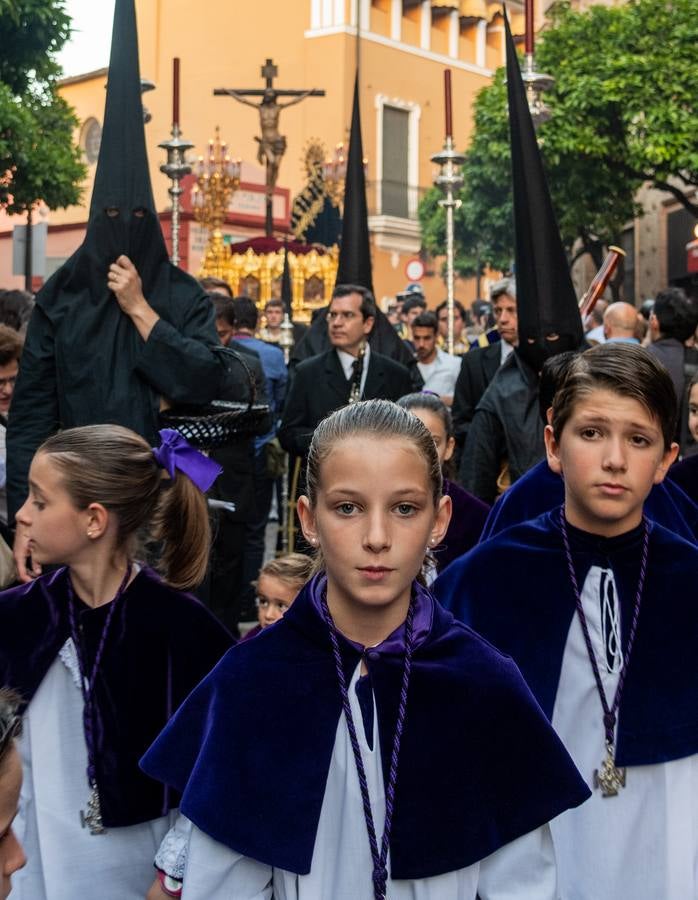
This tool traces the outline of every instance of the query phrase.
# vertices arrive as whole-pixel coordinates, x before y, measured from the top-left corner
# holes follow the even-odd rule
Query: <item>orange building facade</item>
[[[204,153],[217,125],[231,155],[242,159],[241,184],[232,201],[224,229],[228,241],[244,240],[264,232],[264,173],[257,163],[258,112],[228,97],[213,97],[214,88],[262,88],[260,68],[271,57],[278,68],[275,88],[325,89],[325,97],[309,97],[281,113],[280,131],[288,139],[274,200],[274,225],[281,233],[288,225],[292,200],[305,184],[304,154],[310,142],[320,142],[330,154],[337,143],[347,140],[357,53],[360,61],[360,94],[375,290],[379,300],[405,288],[407,263],[422,253],[417,211],[420,196],[432,186],[435,169],[429,157],[444,145],[443,70],[452,69],[454,138],[458,148],[467,148],[471,136],[473,100],[504,60],[502,4],[488,0],[283,0],[261,0],[257,4],[211,0],[198,10],[185,0],[137,0],[141,75],[156,86],[142,97],[152,119],[145,125],[155,200],[167,237],[170,229],[168,179],[158,170],[166,155],[157,145],[170,137],[172,106],[172,58],[181,58],[181,125],[183,136],[194,143],[192,158]],[[55,212],[38,209],[36,221],[47,221],[46,277],[78,247],[84,234],[103,116],[106,74],[104,69],[62,81],[61,93],[75,109],[81,124],[77,137],[88,165],[82,205]],[[181,236],[182,267],[197,275],[207,238],[191,214],[188,179]],[[0,286],[21,286],[22,279],[11,274],[12,227],[21,220],[0,217]],[[440,261],[424,258],[423,288],[432,306],[445,296]],[[515,34],[523,33],[522,2],[508,5]],[[474,297],[474,282],[458,282],[456,296],[468,304]]]

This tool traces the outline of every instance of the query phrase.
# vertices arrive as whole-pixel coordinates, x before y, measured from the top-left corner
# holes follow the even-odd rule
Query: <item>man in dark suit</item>
[[[287,397],[278,436],[283,448],[304,463],[315,427],[327,415],[350,402],[350,398],[396,400],[412,391],[409,372],[405,366],[373,350],[368,341],[376,316],[376,306],[372,293],[366,288],[355,285],[337,285],[334,291],[327,315],[328,329],[331,348],[298,364]]]
[[[455,387],[452,414],[457,447],[456,466],[460,458],[469,427],[475,413],[476,407],[500,366],[518,342],[516,298],[515,283],[513,279],[504,279],[494,285],[491,292],[494,316],[501,339],[484,347],[471,350],[463,356],[460,372]]]

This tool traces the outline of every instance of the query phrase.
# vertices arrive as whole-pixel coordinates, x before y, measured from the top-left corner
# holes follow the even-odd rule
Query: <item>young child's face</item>
[[[299,511],[305,536],[318,542],[323,554],[328,580],[328,590],[345,608],[386,607],[409,600],[412,581],[420,571],[427,547],[441,542],[450,518],[450,497],[441,498],[438,509],[434,508],[433,491],[424,457],[416,446],[402,438],[376,438],[365,435],[356,435],[337,443],[322,462],[316,507],[311,508],[306,498],[300,498]]]
[[[25,502],[16,515],[16,522],[22,526],[29,540],[29,548],[33,561],[40,564],[57,563],[69,564],[79,558],[91,543],[87,536],[89,518],[87,513],[75,507],[70,496],[65,488],[61,474],[48,455],[44,453],[37,453],[32,461],[29,474],[29,494]]]
[[[689,409],[688,426],[693,439],[698,443],[698,384],[694,384],[691,388],[689,396]]]
[[[259,625],[263,628],[267,627],[280,619],[288,609],[298,593],[298,586],[271,575],[263,574],[259,576],[257,590],[258,616]]]
[[[546,429],[546,447],[549,467],[564,477],[566,514],[572,524],[586,531],[610,537],[630,530],[641,522],[643,504],[653,485],[662,481],[677,452],[676,444],[666,452],[660,424],[642,404],[635,400],[605,389],[597,389],[578,401],[557,442],[549,425]]]
[[[452,457],[455,445],[455,441],[453,437],[448,437],[446,431],[443,421],[440,416],[430,410],[417,408],[409,411],[419,418],[431,434],[434,440],[441,466]]]

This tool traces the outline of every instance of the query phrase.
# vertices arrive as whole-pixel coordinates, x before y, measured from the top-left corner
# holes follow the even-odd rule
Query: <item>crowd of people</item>
[[[0,291],[0,897],[15,900],[388,900],[685,900],[698,898],[698,616],[693,598],[698,580],[698,310],[681,288],[669,287],[643,306],[599,302],[583,323],[547,188],[506,15],[516,274],[493,285],[489,298],[431,308],[416,284],[379,307],[374,298],[367,246],[347,227],[339,260],[345,276],[310,323],[286,322],[287,304],[234,295],[224,279],[197,280],[171,263],[154,204],[145,145],[134,3],[117,0],[102,139],[84,242],[35,295]]]
[[[422,294],[409,291],[407,313],[391,326],[412,357],[413,367],[372,349],[370,336],[383,315],[367,287],[337,285],[324,316],[328,350],[288,365],[278,344],[276,303],[264,310],[216,278],[190,291],[201,308],[202,346],[217,366],[217,345],[241,357],[268,412],[252,433],[204,457],[174,431],[161,430],[153,451],[149,435],[114,423],[70,422],[33,447],[21,505],[2,518],[6,563],[0,607],[0,815],[3,894],[34,900],[84,896],[99,878],[104,898],[403,897],[682,898],[696,895],[695,847],[678,833],[693,828],[695,764],[696,617],[686,603],[696,579],[698,387],[693,345],[698,315],[684,292],[670,287],[643,313],[620,301],[602,311],[602,333],[590,317],[584,346],[546,359],[539,373],[518,354],[516,282],[497,282],[481,319],[458,304],[460,357],[446,353],[441,315],[414,305]],[[0,291],[0,404],[11,472],[15,407],[34,395],[33,328],[44,315],[29,293]],[[251,383],[224,365],[214,396],[247,400]],[[273,539],[297,509],[290,553]],[[162,386],[170,373],[157,366],[141,374]],[[114,285],[115,302],[132,321],[120,294],[131,287]],[[522,404],[517,418],[506,416],[506,404]],[[171,373],[181,392],[187,379]]]

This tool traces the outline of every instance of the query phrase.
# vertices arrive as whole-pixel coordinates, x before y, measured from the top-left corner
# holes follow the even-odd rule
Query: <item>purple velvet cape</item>
[[[442,605],[514,659],[545,713],[552,716],[568,633],[576,609],[560,531],[557,509],[531,521],[513,526],[484,542],[447,568],[432,586]],[[698,548],[655,523],[651,523],[647,574],[637,632],[619,711],[617,760],[620,765],[656,764],[698,753],[698,604],[695,599],[698,582]],[[623,647],[627,644],[641,560],[642,525],[625,535],[608,539],[582,532],[568,524],[571,548],[580,589],[592,564],[610,566],[614,572],[620,604]]]
[[[121,598],[112,622],[95,691],[97,714],[96,729],[97,779],[105,827],[127,826],[157,818],[178,805],[178,797],[139,770],[138,760],[194,686],[210,671],[233,642],[226,629],[194,598],[167,586],[152,570],[144,569],[138,573]],[[30,702],[70,633],[67,611],[67,569],[63,568],[23,586],[0,593],[0,684],[11,686]],[[79,602],[78,623],[82,630],[90,666],[93,661],[109,604],[93,609]]]
[[[528,471],[505,491],[497,500],[490,512],[481,535],[483,541],[511,526],[534,518],[561,505],[564,501],[564,480],[549,468],[547,461],[543,460]],[[669,469],[669,475],[661,484],[653,486],[645,502],[644,510],[647,517],[689,541],[695,542],[698,538],[698,505],[684,491],[680,482],[676,483],[670,480],[677,465]]]
[[[390,848],[393,879],[424,879],[468,866],[589,797],[588,790],[513,663],[443,611],[426,590],[416,586],[423,609],[415,623],[416,642],[400,756]],[[179,710],[142,761],[143,769],[183,793],[181,809],[203,832],[237,852],[272,866],[300,874],[309,872],[342,702],[327,627],[318,610],[317,593],[325,588],[323,576],[313,578],[279,622],[232,649]],[[402,643],[397,632],[365,655],[376,702],[383,768],[387,780],[403,665]],[[339,641],[348,680],[359,662],[361,651],[340,635]]]
[[[443,493],[451,497],[452,503],[452,515],[447,532],[442,543],[434,552],[438,572],[442,571],[455,559],[465,553],[478,543],[490,510],[490,506],[454,482],[444,478]]]

